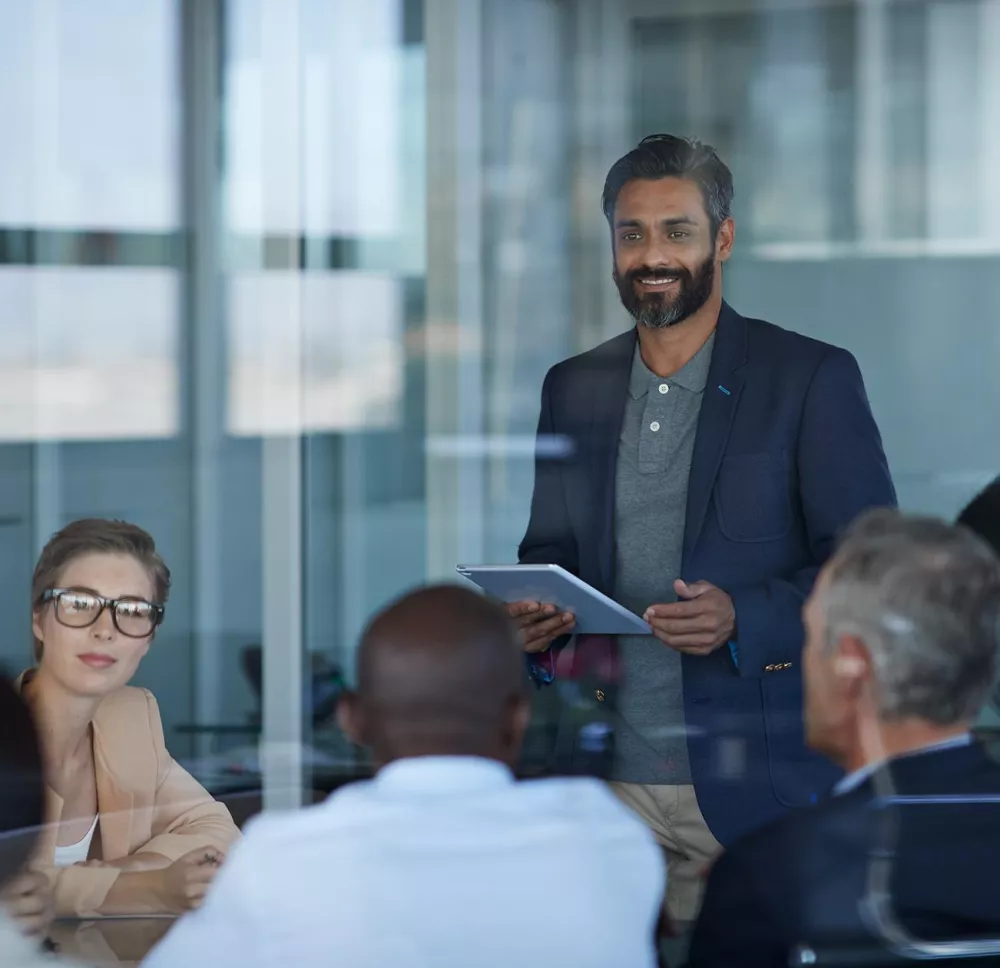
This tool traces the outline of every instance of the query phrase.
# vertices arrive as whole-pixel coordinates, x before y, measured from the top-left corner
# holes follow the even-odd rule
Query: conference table
[[[52,926],[50,937],[61,955],[98,968],[115,968],[138,965],[173,925],[176,919],[171,917],[135,917],[94,920],[58,920]],[[346,783],[371,775],[371,764],[335,730],[317,730],[312,738],[324,757],[312,767],[308,795],[303,802],[314,802]],[[240,826],[261,808],[260,775],[253,770],[219,770],[217,759],[208,770],[199,770],[197,762],[188,764],[205,786],[230,807]],[[518,773],[523,777],[542,776],[550,772],[551,724],[543,720],[531,729]],[[981,727],[975,731],[1000,760],[1000,727]],[[260,727],[197,727],[189,732],[252,734],[255,741]]]
[[[72,959],[95,968],[131,968],[138,965],[174,924],[176,918],[164,916],[160,917],[139,917],[105,918],[98,920],[81,920],[61,919],[54,922],[49,931],[49,938],[60,957]]]

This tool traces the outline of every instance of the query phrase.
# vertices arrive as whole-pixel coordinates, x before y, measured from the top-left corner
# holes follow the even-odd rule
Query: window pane
[[[652,131],[680,131],[713,143],[732,166],[738,182],[734,206],[742,240],[785,258],[873,248],[888,252],[962,253],[998,250],[996,224],[1000,194],[994,174],[1000,145],[996,122],[1000,96],[996,24],[1000,8],[990,0],[899,0],[876,4],[825,3],[734,11],[731,4],[703,3],[694,14],[671,13],[632,22],[635,63],[634,133],[637,138]]]
[[[816,6],[810,9],[718,13],[706,8],[705,16],[667,17],[633,22],[633,38],[637,55],[635,140],[655,131],[678,132],[696,136],[714,145],[740,176],[734,208],[744,242],[832,241],[853,235],[853,202],[850,190],[855,87],[854,66],[855,11],[851,5]]]
[[[229,5],[227,22],[225,207],[229,229],[239,233],[299,233],[327,236],[393,236],[399,231],[402,177],[401,139],[405,68],[404,52],[400,45],[400,0],[300,0],[294,6],[298,16],[297,49],[272,47],[267,41],[267,13],[261,0],[237,0]],[[274,74],[290,68],[298,75],[297,103],[289,103],[287,87],[275,82]]]
[[[397,424],[404,382],[403,289],[424,272],[424,70],[422,49],[404,43],[401,0],[375,0],[362,6],[343,0],[301,0],[288,6],[255,0],[235,0],[227,6],[224,123],[226,145],[223,184],[225,226],[230,242],[227,354],[229,363],[226,428],[235,434],[391,428]]]
[[[69,440],[159,437],[178,432],[177,322],[180,279],[171,269],[118,270],[0,266],[0,440]]]
[[[4,66],[4,80],[0,87],[0,224],[41,227],[92,227],[130,229],[173,229],[178,225],[179,186],[178,145],[179,84],[176,0],[0,0],[0,61]]]
[[[250,434],[391,427],[397,422],[403,384],[402,297],[400,280],[390,276],[363,272],[305,273],[275,270],[232,277],[229,289],[229,431],[239,434]],[[301,355],[291,346],[301,336]]]

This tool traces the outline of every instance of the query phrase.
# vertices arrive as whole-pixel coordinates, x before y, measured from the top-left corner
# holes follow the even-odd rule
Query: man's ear
[[[357,695],[352,691],[344,691],[337,702],[336,713],[337,724],[349,741],[356,745],[366,746],[364,735],[365,731],[362,713]]]
[[[833,662],[833,669],[838,678],[855,682],[858,686],[873,679],[873,666],[870,653],[867,646],[861,638],[852,634],[844,634],[838,640],[836,646],[837,653]]]
[[[735,222],[731,217],[724,220],[719,227],[716,236],[716,257],[718,261],[723,262],[728,261],[731,255],[735,239]]]

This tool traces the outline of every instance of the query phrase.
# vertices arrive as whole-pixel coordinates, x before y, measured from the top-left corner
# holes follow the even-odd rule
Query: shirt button
[[[597,689],[595,692],[595,698],[600,702],[604,702],[606,697],[605,692],[601,689]]]
[[[661,383],[658,388],[661,394],[667,394],[669,390],[669,385],[665,383]]]
[[[657,421],[653,421],[650,425],[650,430],[653,432],[658,432],[660,429],[660,423]]]

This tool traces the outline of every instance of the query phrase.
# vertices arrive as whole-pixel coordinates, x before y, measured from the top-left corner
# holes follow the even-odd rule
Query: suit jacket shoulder
[[[126,686],[107,696],[100,705],[94,718],[95,735],[104,761],[103,765],[121,782],[127,781],[127,787],[152,790],[158,785],[162,767],[163,752],[162,731],[158,707],[151,693],[143,688]]]
[[[692,966],[720,963],[737,951],[756,952],[759,964],[787,964],[787,952],[794,943],[826,938],[867,936],[868,931],[860,917],[858,903],[865,895],[869,866],[885,835],[871,781],[817,806],[795,811],[743,838],[722,857],[710,875],[703,911],[692,944]],[[989,885],[1000,856],[993,804],[935,807],[925,805],[895,806],[898,831],[894,838],[893,905],[911,929],[924,937],[951,937],[994,932],[1000,924],[1000,903]],[[1000,769],[977,743],[970,746],[895,760],[889,770],[895,794],[920,798],[944,794],[993,794],[1000,791]]]
[[[790,366],[812,373],[825,361],[833,361],[857,367],[853,354],[841,347],[779,326],[764,320],[743,317],[747,332],[748,362],[753,366],[769,365],[784,368]]]
[[[576,380],[597,372],[606,372],[609,367],[613,367],[631,359],[636,341],[636,331],[634,327],[592,348],[562,361],[549,368],[545,383],[559,391],[565,390],[567,382]]]
[[[847,793],[832,796],[815,806],[797,809],[741,838],[727,853],[742,870],[751,872],[763,882],[771,883],[779,871],[797,893],[808,892],[838,867],[866,865],[871,851],[872,828],[865,819],[874,816],[875,789],[870,779]],[[978,742],[968,746],[901,758],[891,763],[889,770],[894,795],[917,798],[944,795],[1000,794],[1000,767]],[[940,824],[941,837],[955,835],[956,812],[935,814],[932,807],[899,807],[902,820],[899,846],[903,853],[924,845],[925,833]],[[990,837],[982,848],[1000,849],[1000,838]],[[787,907],[792,897],[785,897],[781,903]],[[967,809],[966,824],[974,821]]]
[[[151,693],[145,688],[126,686],[108,695],[100,704],[93,720],[102,732],[106,731],[124,742],[129,743],[135,739],[135,732],[152,735],[151,722],[152,716],[159,720],[159,712]]]
[[[124,686],[105,697],[98,708],[95,718],[108,723],[120,720],[130,721],[138,716],[147,718],[151,693],[145,688],[130,686]]]

